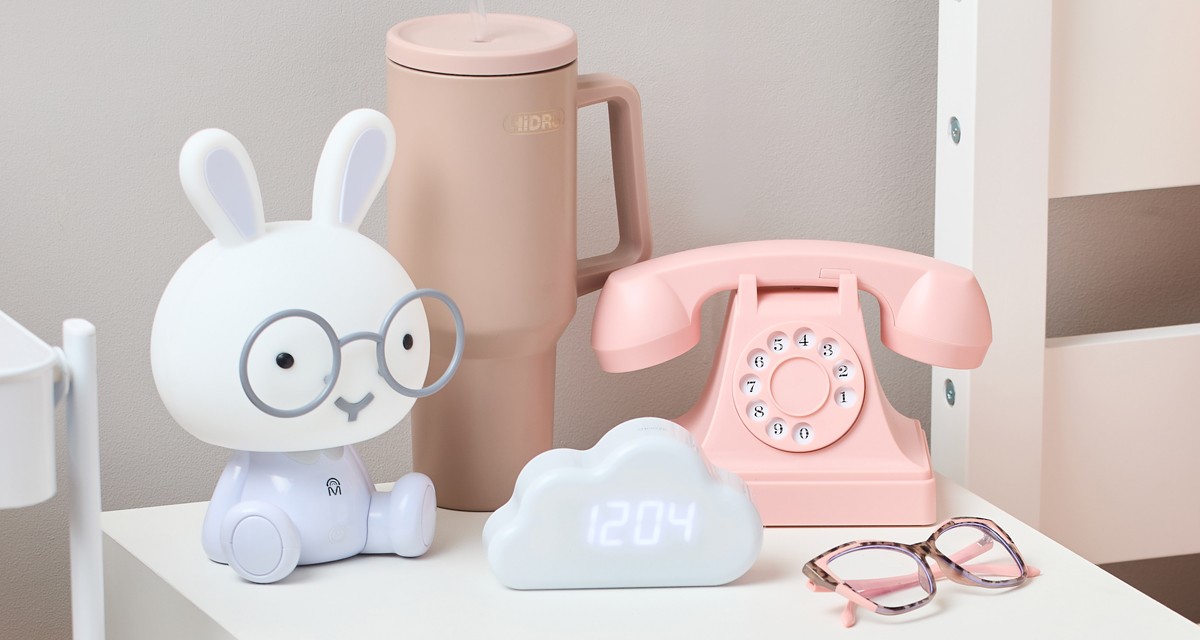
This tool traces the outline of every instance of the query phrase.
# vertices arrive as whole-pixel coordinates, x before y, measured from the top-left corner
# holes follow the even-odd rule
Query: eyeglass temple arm
[[[880,588],[862,591],[863,595],[868,597],[885,594],[897,590],[902,587],[910,587],[918,583],[918,579],[914,576],[913,578],[889,578],[884,580],[896,582],[903,581],[899,586],[884,589]],[[965,568],[984,573],[1000,573],[1007,567],[1012,566],[1007,563],[1000,564],[986,563],[980,563],[967,566],[955,561]],[[856,612],[860,605],[848,599],[842,615],[842,622],[844,627],[848,628],[856,624]],[[1040,569],[1031,565],[1026,565],[1026,575],[1030,578],[1040,575]],[[945,577],[938,566],[934,565],[930,570],[935,580],[940,580]],[[816,587],[815,591],[828,591],[827,589]]]
[[[909,576],[854,581],[856,591],[867,597],[883,595],[914,586],[919,583],[919,577],[916,574]],[[955,562],[974,573],[991,574],[1002,574],[1013,565],[1007,563],[979,563],[967,565]],[[932,577],[936,580],[943,580],[945,576],[939,566],[935,565],[930,568]],[[1026,573],[1028,577],[1036,577],[1041,572],[1035,567],[1026,564]],[[815,591],[829,591],[822,587],[815,587]]]

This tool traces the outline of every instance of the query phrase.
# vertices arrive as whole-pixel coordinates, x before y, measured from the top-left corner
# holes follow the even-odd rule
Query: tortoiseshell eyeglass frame
[[[908,612],[926,605],[936,593],[936,577],[931,571],[926,559],[931,558],[936,562],[942,575],[956,583],[993,589],[1015,587],[1024,583],[1031,577],[1030,570],[1010,536],[990,519],[974,517],[951,518],[942,524],[923,542],[915,544],[906,544],[887,541],[862,541],[850,542],[833,548],[817,556],[805,564],[803,572],[817,589],[833,591],[849,596],[838,588],[840,584],[867,603],[850,601],[883,615],[896,615]],[[926,597],[916,602],[900,606],[886,606],[875,603],[867,594],[860,594],[829,570],[829,563],[843,554],[863,548],[881,548],[903,552],[913,557],[923,574],[918,579],[929,593]],[[938,550],[935,543],[943,533],[961,526],[971,526],[982,529],[994,540],[999,541],[1013,558],[1019,570],[1019,575],[1001,580],[990,580],[975,575]]]

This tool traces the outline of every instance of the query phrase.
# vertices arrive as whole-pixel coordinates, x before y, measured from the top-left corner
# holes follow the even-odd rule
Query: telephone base
[[[914,479],[833,480],[793,479],[754,480],[748,474],[743,476],[765,526],[930,525],[936,521],[936,495],[934,478]]]

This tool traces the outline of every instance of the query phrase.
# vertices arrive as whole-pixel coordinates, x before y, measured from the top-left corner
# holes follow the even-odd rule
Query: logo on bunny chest
[[[310,540],[314,546],[323,548],[333,555],[347,554],[365,545],[367,517],[369,513],[371,488],[370,481],[356,469],[350,454],[336,459],[323,456],[313,463],[300,466],[294,480],[296,489],[303,487],[305,496],[297,495],[289,512],[301,534],[302,540]]]

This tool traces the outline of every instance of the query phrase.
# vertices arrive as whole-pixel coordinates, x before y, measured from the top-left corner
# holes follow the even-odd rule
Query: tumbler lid
[[[572,29],[560,23],[538,17],[488,13],[485,39],[477,43],[471,13],[422,17],[398,23],[387,32],[386,54],[391,61],[409,68],[436,73],[472,76],[492,76],[526,74],[549,70],[570,64],[577,58],[577,39]]]

